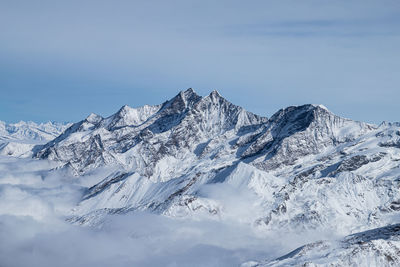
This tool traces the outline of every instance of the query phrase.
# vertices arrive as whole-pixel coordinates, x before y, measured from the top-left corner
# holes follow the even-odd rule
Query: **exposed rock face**
[[[342,118],[335,115],[330,112],[324,107],[317,105],[305,105],[303,106],[286,108],[279,111],[273,115],[265,126],[264,132],[257,139],[242,155],[242,157],[257,156],[261,155],[266,156],[255,160],[255,164],[259,167],[266,170],[278,167],[282,164],[289,165],[294,164],[297,159],[310,154],[316,154],[321,152],[328,147],[355,140],[359,136],[373,129],[371,125]]]

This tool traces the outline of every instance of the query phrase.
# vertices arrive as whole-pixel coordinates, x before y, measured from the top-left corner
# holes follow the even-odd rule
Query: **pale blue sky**
[[[158,104],[174,96],[181,90],[191,87],[204,96],[215,89],[232,102],[260,115],[269,116],[282,107],[310,103],[323,104],[338,115],[368,122],[399,121],[398,103],[400,98],[400,1],[347,1],[230,1],[101,1],[34,1],[2,0],[0,5],[0,120],[11,122],[22,120],[45,121],[78,121],[93,111],[107,117],[125,104],[135,107],[147,104]]]

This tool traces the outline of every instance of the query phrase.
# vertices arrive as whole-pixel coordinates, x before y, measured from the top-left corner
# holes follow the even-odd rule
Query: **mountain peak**
[[[328,108],[325,106],[321,104],[311,104],[311,106],[315,106],[314,107],[323,109],[330,112]]]
[[[216,90],[214,89],[210,94],[210,96],[221,97],[220,93]]]
[[[181,93],[186,94],[196,94],[195,90],[192,88],[188,88],[188,89],[181,91]]]
[[[127,105],[125,105],[120,108],[118,112],[111,116],[111,122],[106,126],[110,129],[122,127],[127,126],[137,126],[143,123],[150,117],[160,109],[161,105],[152,106],[146,105],[137,108],[133,108]]]
[[[203,155],[223,139],[236,137],[240,139],[239,143],[249,147],[241,146],[241,157],[247,157],[251,155],[265,155],[274,149],[282,151],[282,155],[286,153],[300,156],[309,153],[316,153],[329,145],[333,145],[344,140],[349,140],[369,130],[364,125],[332,115],[323,105],[310,104],[299,106],[292,106],[278,111],[269,119],[260,117],[249,112],[223,98],[217,90],[213,90],[210,94],[204,97],[198,96],[192,88],[179,92],[176,96],[160,105],[134,108],[125,105],[115,114],[105,119],[103,123],[98,123],[103,118],[93,113],[85,120],[96,125],[96,130],[90,135],[86,134],[84,138],[91,138],[93,144],[99,143],[95,136],[99,133],[98,128],[105,127],[108,133],[117,130],[116,134],[111,142],[108,135],[103,137],[108,142],[103,148],[111,155],[96,154],[96,159],[102,160],[104,156],[111,162],[115,162],[116,158],[127,157],[127,162],[134,162],[129,158],[133,152],[125,154],[128,150],[136,151],[141,149],[140,157],[146,154],[146,160],[154,165],[144,164],[149,167],[143,168],[143,174],[149,175],[154,172],[153,168],[164,155],[178,155],[181,149],[194,149],[196,156]],[[75,151],[60,157],[61,153],[64,149],[64,143],[51,143],[42,154],[53,153],[54,157],[66,162],[72,161],[77,163],[76,167],[83,170],[97,165],[93,163],[91,155],[85,154],[88,150],[82,149],[80,157],[70,158],[70,155],[76,155]],[[297,146],[290,146],[291,152],[280,145],[285,142],[294,142]],[[302,147],[297,144],[306,139],[308,144]],[[142,158],[138,158],[134,161],[142,162]],[[93,126],[89,122],[87,130]],[[86,145],[87,139],[81,141]],[[71,137],[72,143],[77,141]]]
[[[272,115],[270,120],[274,121],[278,120],[283,117],[287,117],[288,119],[292,118],[292,119],[296,120],[295,118],[301,114],[305,114],[304,115],[308,114],[310,115],[315,114],[316,111],[322,111],[323,114],[329,114],[333,115],[325,106],[316,104],[304,104],[306,105],[295,106],[291,106],[281,109],[274,114]],[[314,115],[311,117],[315,117]]]
[[[103,119],[100,115],[93,113],[92,113],[86,118],[86,122],[87,121],[91,123],[97,123]]]
[[[167,102],[169,106],[173,107],[173,109],[178,110],[183,110],[187,108],[192,106],[202,98],[202,97],[197,94],[192,88],[188,88],[187,90],[181,91],[175,97],[168,101]]]
[[[188,89],[181,91],[180,91],[179,95],[183,100],[187,100],[194,97],[200,97],[192,88],[188,88]]]
[[[129,111],[133,109],[134,108],[132,108],[129,106],[125,104],[125,105],[122,106],[118,112],[120,114],[125,114],[129,112]]]
[[[204,98],[207,99],[208,99],[212,101],[213,102],[226,102],[232,104],[232,103],[227,100],[222,96],[221,95],[217,90],[213,90],[209,95]]]

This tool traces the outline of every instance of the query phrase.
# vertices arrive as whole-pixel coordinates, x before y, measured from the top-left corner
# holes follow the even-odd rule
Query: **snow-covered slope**
[[[266,233],[305,234],[310,233],[309,239],[302,241],[312,243],[324,237],[340,237],[396,223],[400,209],[400,124],[385,123],[377,126],[336,116],[323,106],[319,105],[294,106],[279,110],[269,119],[252,114],[226,100],[216,90],[203,98],[189,88],[163,104],[138,108],[124,106],[116,113],[106,118],[93,114],[81,121],[72,125],[61,135],[44,145],[35,147],[33,157],[52,160],[81,179],[96,176],[96,181],[85,190],[80,203],[70,212],[68,220],[77,224],[100,225],[107,214],[123,214],[136,211],[148,211],[170,217],[197,219],[226,220],[252,225],[258,231]],[[286,264],[280,260],[272,264]],[[293,242],[293,249],[300,244]],[[266,260],[271,265],[272,258]]]
[[[6,123],[0,120],[0,140],[13,140],[47,142],[53,139],[58,136],[67,128],[72,124],[64,123],[50,122],[37,124],[33,122],[27,122],[21,121],[17,123]]]
[[[395,224],[350,235],[340,240],[328,241],[320,241],[304,245],[296,249],[291,252],[272,261],[262,263],[252,262],[248,262],[241,265],[244,267],[290,266],[400,266],[400,224]]]
[[[25,122],[21,121],[17,123],[12,123],[10,124],[0,121],[0,155],[7,155],[17,157],[24,157],[31,156],[31,151],[34,146],[40,144],[44,144],[58,136],[67,128],[72,124],[51,122],[37,124],[33,122]]]

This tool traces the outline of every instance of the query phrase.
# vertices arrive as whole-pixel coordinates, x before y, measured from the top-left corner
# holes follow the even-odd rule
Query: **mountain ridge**
[[[302,166],[303,158],[313,158],[324,152],[355,142],[361,137],[378,129],[376,126],[339,117],[332,113],[324,106],[312,104],[292,106],[279,110],[269,118],[257,116],[227,101],[216,90],[204,97],[198,96],[193,89],[188,89],[160,105],[143,107],[135,109],[125,105],[116,113],[106,118],[93,115],[73,125],[62,135],[37,150],[34,156],[58,161],[78,176],[83,176],[102,166],[118,166],[119,171],[110,173],[97,185],[93,185],[73,215],[73,221],[87,221],[88,216],[96,220],[91,214],[99,214],[111,212],[127,212],[133,210],[149,210],[159,213],[176,213],[170,209],[181,209],[180,205],[188,205],[188,200],[193,205],[197,203],[210,213],[217,211],[217,207],[209,206],[212,202],[198,196],[198,190],[205,184],[228,180],[226,176],[236,172],[238,166],[242,169],[239,173],[247,173],[253,166],[260,171],[262,177],[274,172],[273,177],[280,177],[286,172],[288,177],[287,184],[275,184],[274,187],[282,187],[279,193],[275,192],[275,204],[269,207],[272,213],[254,218],[256,224],[268,226],[278,214],[284,214],[286,209],[287,196],[294,193],[303,182],[304,178],[317,173],[333,175],[347,169],[347,163],[331,163],[332,158],[340,162],[341,153],[334,153],[324,164],[312,162],[315,166]],[[368,157],[353,157],[347,161],[361,165],[376,161],[375,154]]]
[[[46,143],[58,136],[67,128],[72,124],[70,123],[59,123],[55,122],[37,123],[30,121],[27,122],[21,121],[17,123],[7,123],[0,120],[0,155],[4,155],[18,157],[30,157],[32,153],[31,151],[36,145]]]
[[[361,257],[368,256],[383,264],[388,264],[400,262],[396,254],[398,231],[390,226],[396,223],[400,210],[400,125],[396,123],[383,123],[378,126],[337,116],[321,105],[309,104],[280,109],[269,118],[256,115],[228,101],[215,91],[204,97],[197,95],[193,89],[189,89],[158,105],[132,108],[126,105],[113,114],[104,118],[93,113],[84,119],[71,125],[55,138],[32,149],[34,159],[50,160],[56,167],[49,172],[65,171],[80,181],[86,181],[78,203],[64,216],[73,224],[101,227],[110,216],[144,211],[173,218],[202,219],[233,222],[250,226],[259,233],[284,233],[288,235],[315,233],[330,233],[308,240],[302,240],[304,245],[285,256],[247,263],[243,266],[283,266],[288,263],[323,263],[323,255],[330,253],[332,262],[351,264],[361,263]],[[321,241],[333,234],[342,238],[338,244],[335,240]],[[364,240],[365,245],[347,241],[354,237]],[[393,261],[386,257],[382,246],[391,248],[389,255]],[[382,238],[381,231],[392,231],[389,238]],[[353,249],[358,251],[354,259],[350,256]],[[374,252],[380,254],[374,259]]]

